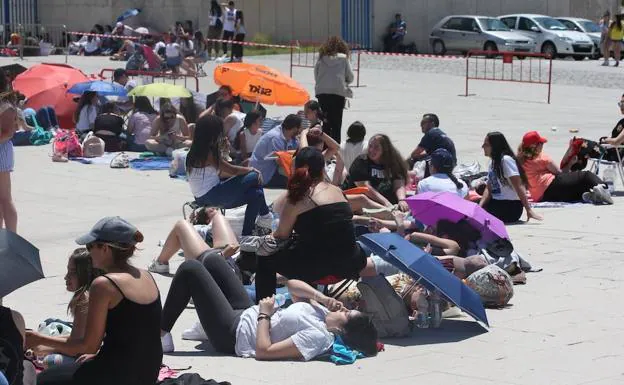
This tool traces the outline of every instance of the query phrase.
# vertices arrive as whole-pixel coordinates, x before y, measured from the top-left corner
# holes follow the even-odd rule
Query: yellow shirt
[[[624,39],[624,26],[621,26],[620,29],[616,29],[615,27],[611,28],[610,27],[609,38],[612,40],[619,41],[623,39]]]

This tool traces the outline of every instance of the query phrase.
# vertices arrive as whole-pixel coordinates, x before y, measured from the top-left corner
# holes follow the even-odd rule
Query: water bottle
[[[430,328],[439,328],[442,321],[441,300],[440,294],[436,289],[430,295],[429,300],[429,304]]]
[[[279,293],[275,295],[275,299],[274,308],[276,309],[281,307],[286,303],[287,299],[286,295]]]
[[[606,165],[603,174],[603,180],[607,186],[608,190],[612,195],[615,191],[614,183],[615,181],[615,167],[609,164],[610,165]]]
[[[429,322],[429,312],[428,314],[429,304],[425,295],[421,294],[417,301],[416,305],[417,309],[417,314],[415,324],[417,328],[429,328],[430,323]]]

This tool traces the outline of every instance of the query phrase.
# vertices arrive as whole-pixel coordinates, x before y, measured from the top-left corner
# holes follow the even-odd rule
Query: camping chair
[[[600,146],[606,150],[615,149],[618,161],[608,161],[603,159],[606,152],[602,152],[600,159],[590,158],[589,161],[593,163],[590,164],[589,170],[599,176],[600,174],[600,165],[613,166],[616,168],[620,178],[620,181],[624,187],[624,165],[622,160],[622,156],[620,151],[624,150],[624,145],[620,145],[616,146],[604,144]]]
[[[344,278],[330,275],[313,282],[314,285],[318,286],[322,286],[322,290],[323,294],[329,297],[336,298],[340,297],[349,287],[352,282],[357,279],[351,278]],[[342,281],[342,283],[332,290],[329,289],[330,285],[334,285]]]

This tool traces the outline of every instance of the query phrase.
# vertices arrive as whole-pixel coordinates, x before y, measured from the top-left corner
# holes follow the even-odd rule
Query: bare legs
[[[184,251],[184,255],[186,260],[196,259],[210,248],[190,223],[180,219],[174,226],[168,236],[157,260],[160,264],[167,264],[170,259],[181,249]],[[232,256],[238,248],[238,243],[237,238],[226,219],[217,209],[207,208],[207,213],[209,220],[212,224],[213,245],[215,249],[224,249],[222,254],[226,257]]]
[[[5,228],[10,231],[17,232],[17,212],[12,199],[10,172],[0,172],[0,228]]]

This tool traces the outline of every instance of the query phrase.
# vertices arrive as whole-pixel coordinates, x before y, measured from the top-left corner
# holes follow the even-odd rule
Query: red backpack
[[[69,158],[76,157],[82,157],[83,153],[81,145],[77,135],[74,130],[58,129],[54,138],[53,143],[53,148],[54,154],[58,154],[65,155]]]

